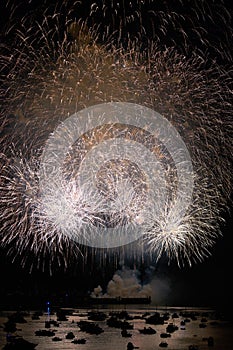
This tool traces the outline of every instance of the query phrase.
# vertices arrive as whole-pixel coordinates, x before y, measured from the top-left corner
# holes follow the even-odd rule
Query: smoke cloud
[[[106,291],[99,285],[95,288],[91,294],[91,297],[96,298],[115,298],[119,297],[124,298],[130,298],[151,297],[152,304],[157,305],[166,305],[170,304],[171,292],[171,283],[169,279],[165,276],[155,276],[154,274],[155,272],[153,267],[149,267],[143,271],[143,273],[136,269],[130,269],[124,266],[121,270],[117,270],[114,274],[112,278],[107,284]]]
[[[156,305],[166,305],[170,304],[171,300],[170,301],[171,294],[170,296],[171,290],[170,280],[164,277],[158,277],[154,276],[150,284],[151,285],[152,293],[151,295],[152,303]]]
[[[102,288],[100,285],[94,289],[91,295],[93,297],[127,297],[125,298],[133,297],[131,298],[138,297],[151,297],[152,293],[152,289],[150,283],[144,284],[140,283],[138,276],[139,276],[139,271],[135,269],[134,270],[126,268],[122,268],[124,269],[116,271],[111,280],[107,283],[106,293],[104,293]]]

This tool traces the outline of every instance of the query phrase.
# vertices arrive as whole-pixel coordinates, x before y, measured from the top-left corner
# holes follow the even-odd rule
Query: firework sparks
[[[112,6],[99,1],[90,3],[90,13],[84,15],[84,1],[66,8],[67,17],[63,16],[63,7],[51,16],[46,10],[41,22],[32,24],[27,16],[20,22],[22,27],[4,31],[0,58],[1,66],[1,167],[1,245],[12,249],[14,242],[20,255],[29,248],[35,253],[44,257],[50,250],[53,256],[59,252],[68,263],[69,246],[79,255],[80,251],[79,244],[93,245],[89,242],[102,230],[105,239],[110,226],[113,235],[123,236],[130,223],[136,241],[139,236],[137,228],[143,233],[142,249],[160,258],[165,253],[169,260],[177,260],[179,264],[201,260],[211,253],[211,248],[219,235],[223,214],[227,207],[232,189],[232,100],[231,55],[228,45],[231,33],[230,24],[230,14],[221,1],[217,9],[214,3],[207,7],[194,4],[187,13],[174,9],[172,5],[152,1],[146,2],[136,1],[132,4],[123,6],[124,1]],[[69,129],[65,131],[67,118],[92,106],[117,102],[136,104],[160,113],[177,131],[183,140],[191,157],[192,171],[188,168],[183,172],[185,165],[177,160],[185,151],[181,148],[172,153],[168,148],[169,139],[158,137],[158,133],[139,127],[126,118],[131,123],[98,123],[92,128],[87,128],[76,141]],[[45,183],[41,175],[41,165],[46,147],[46,141],[54,135],[60,129],[62,138],[65,132],[68,146],[63,159],[63,164],[58,164],[63,175]],[[219,34],[216,38],[208,37],[203,20],[206,16],[211,23],[219,22]],[[13,32],[16,38],[12,45],[6,44]],[[103,156],[107,146],[114,157]],[[191,202],[186,190],[192,182]],[[77,12],[83,14],[83,20],[75,21]],[[54,166],[54,159],[47,164]],[[124,141],[124,149],[118,145]],[[92,169],[88,168],[91,159]],[[51,171],[50,180],[55,174]],[[12,154],[12,147],[17,150]],[[215,59],[211,60],[210,53]]]

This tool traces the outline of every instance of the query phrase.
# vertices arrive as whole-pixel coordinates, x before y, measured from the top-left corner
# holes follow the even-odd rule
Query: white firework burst
[[[31,250],[42,259],[47,255],[64,257],[67,266],[69,253],[74,249],[78,254],[80,250],[75,240],[88,243],[96,232],[96,228],[101,228],[105,238],[107,221],[117,229],[120,235],[126,231],[128,222],[132,224],[132,229],[141,224],[148,251],[158,259],[165,254],[169,260],[177,260],[179,264],[201,260],[210,254],[212,245],[221,234],[220,227],[232,193],[232,52],[229,43],[232,36],[231,15],[223,1],[209,1],[207,5],[200,0],[190,4],[190,11],[186,12],[182,1],[152,1],[146,2],[90,2],[90,13],[86,13],[86,1],[79,1],[71,5],[69,0],[53,11],[43,12],[42,21],[32,21],[27,15],[20,21],[13,20],[2,34],[0,50],[0,93],[1,149],[0,202],[1,234],[0,245],[6,247],[14,255],[16,250],[25,259],[24,251]],[[166,148],[157,144],[156,133],[152,135],[146,130],[118,126],[117,132],[97,127],[88,132],[68,152],[69,164],[64,166],[67,175],[61,182],[51,181],[41,192],[39,165],[46,142],[58,125],[72,115],[88,107],[108,102],[135,103],[156,111],[169,121],[181,136],[191,157],[194,176],[194,186],[190,205],[185,213],[183,207],[190,200],[181,192],[176,198],[178,182],[187,185]],[[107,176],[105,180],[108,188],[104,195],[101,186],[94,189],[89,176],[80,187],[76,177],[79,166],[92,149],[100,143],[109,139],[116,143],[121,137],[135,143],[135,160],[142,155],[135,142],[142,142],[156,158],[164,171],[164,181],[159,181],[158,192],[147,202],[146,192],[140,191],[127,166],[128,177],[121,177],[117,180]],[[207,29],[213,24],[217,26],[215,38]],[[157,175],[161,180],[162,174],[153,173],[152,179],[155,183]],[[84,13],[83,17],[77,20],[77,13]],[[12,144],[17,154],[11,152]],[[140,162],[145,165],[143,157]]]

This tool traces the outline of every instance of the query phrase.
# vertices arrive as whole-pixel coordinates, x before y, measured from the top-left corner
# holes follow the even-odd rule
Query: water
[[[130,340],[136,346],[143,350],[151,350],[160,349],[159,344],[165,340],[168,344],[167,349],[180,350],[188,350],[190,345],[197,345],[199,350],[208,350],[212,348],[216,350],[232,350],[232,344],[233,324],[222,319],[217,318],[216,314],[211,310],[195,308],[190,309],[178,308],[156,308],[151,306],[136,308],[132,307],[124,309],[132,316],[140,316],[147,311],[151,314],[156,311],[161,313],[169,312],[169,319],[164,325],[150,325],[145,323],[145,319],[135,318],[129,321],[134,326],[133,330],[128,331],[133,334],[131,338],[125,338],[121,336],[121,330],[117,328],[108,327],[105,321],[97,321],[98,325],[104,329],[104,332],[99,335],[93,335],[80,331],[77,322],[81,320],[88,320],[87,315],[88,309],[74,309],[71,315],[67,315],[68,321],[59,321],[59,327],[54,327],[52,324],[50,329],[55,331],[56,336],[62,338],[62,341],[56,342],[52,340],[53,337],[36,336],[34,331],[45,329],[45,323],[48,319],[57,320],[56,313],[50,315],[43,313],[38,320],[32,320],[32,315],[34,311],[28,312],[24,317],[27,323],[17,323],[17,330],[15,334],[19,335],[28,341],[38,344],[35,350],[54,350],[58,349],[65,350],[77,349],[90,350],[98,349],[105,350],[116,350],[127,349],[127,344]],[[14,312],[7,311],[1,312],[0,319],[1,326],[0,331],[0,346],[2,350],[6,342],[6,334],[3,330],[3,323],[7,321],[9,315]],[[180,326],[180,322],[186,318],[179,313],[187,311],[192,311],[197,313],[197,319],[185,323],[185,330]],[[170,338],[162,339],[159,334],[166,331],[167,323],[173,323],[180,328],[172,333]],[[73,332],[76,339],[81,338],[86,338],[86,344],[75,344],[71,343],[72,340],[66,339],[67,332]],[[146,326],[156,329],[156,334],[150,335],[141,334],[139,330]],[[110,311],[121,311],[121,308],[115,306],[114,309],[109,307],[104,309],[97,309],[100,311],[104,311],[108,316]],[[199,325],[203,316],[203,311],[207,319],[206,328],[200,328]],[[207,337],[213,337],[214,341],[214,345],[209,347]],[[178,314],[179,318],[171,318],[174,313]]]

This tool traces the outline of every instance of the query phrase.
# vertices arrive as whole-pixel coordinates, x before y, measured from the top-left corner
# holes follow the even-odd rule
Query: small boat
[[[119,312],[117,311],[113,311],[109,313],[109,316],[111,316],[115,317],[119,319],[132,320],[133,318],[133,317],[129,315],[129,313],[125,310],[123,310]]]
[[[129,322],[124,320],[125,321],[121,321],[121,328],[124,329],[133,329],[134,327],[134,325],[130,323]]]
[[[133,329],[134,325],[125,320],[124,321],[120,320],[116,317],[115,316],[111,316],[107,321],[107,325],[110,327],[126,329]]]
[[[74,332],[68,332],[66,336],[66,339],[74,339],[75,337],[76,336],[72,333]]]
[[[180,322],[180,328],[181,330],[185,330],[186,328],[186,322],[184,320]]]
[[[85,338],[81,338],[79,339],[75,339],[70,343],[79,344],[85,344],[86,343],[86,339]]]
[[[104,312],[98,311],[94,312],[96,311],[91,311],[89,312],[88,313],[88,320],[97,321],[104,321],[107,317],[107,316]]]
[[[204,323],[200,323],[199,326],[199,328],[206,328],[207,325]]]
[[[56,336],[52,338],[52,341],[58,342],[56,341],[62,341],[62,338]]]
[[[171,334],[169,333],[161,333],[160,336],[162,338],[166,338],[171,337]]]
[[[120,328],[121,328],[122,324],[122,321],[118,319],[117,318],[116,316],[112,316],[106,321],[108,322],[106,322],[109,327]]]
[[[26,350],[31,350],[35,349],[35,347],[39,344],[35,344],[28,341],[21,337],[13,337],[11,341],[6,344],[3,348],[3,350],[19,350],[23,349]]]
[[[166,342],[162,342],[158,345],[161,347],[167,347],[168,345],[168,343]]]
[[[91,334],[95,334],[97,335],[105,331],[97,324],[93,322],[85,321],[78,321],[77,324],[81,331]]]
[[[35,331],[35,335],[38,336],[49,336],[47,337],[55,336],[55,332],[50,330],[37,330],[39,331]]]
[[[61,309],[59,309],[59,311],[58,309],[56,313],[57,317],[57,321],[66,321],[68,320],[67,316],[67,312],[65,310]]]
[[[168,324],[168,326],[166,328],[166,332],[168,333],[172,333],[177,330],[178,330],[178,327],[172,323]]]
[[[165,320],[165,317],[160,315],[160,313],[156,312],[154,314],[146,318],[146,323],[148,324],[159,325],[163,325]]]
[[[156,330],[151,327],[144,327],[144,328],[139,330],[140,333],[143,334],[156,334]]]
[[[122,337],[130,337],[133,335],[126,330],[127,329],[122,329],[121,333]]]

